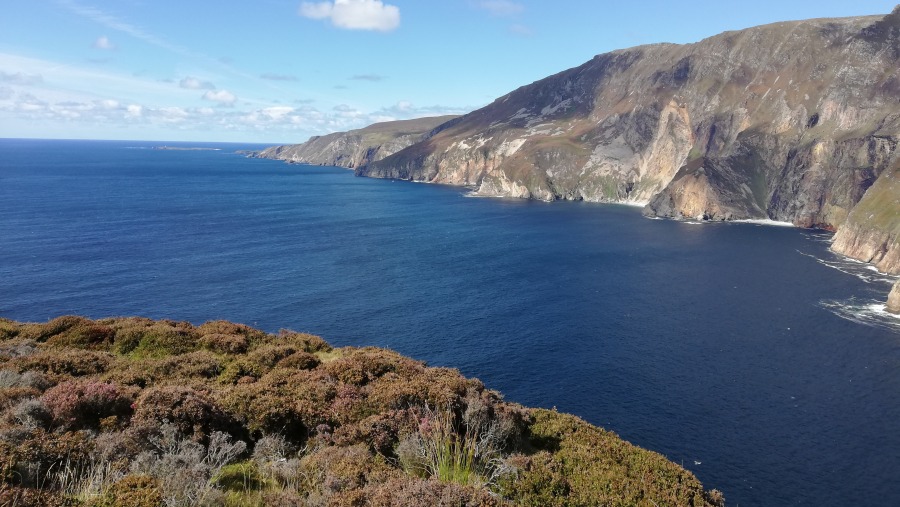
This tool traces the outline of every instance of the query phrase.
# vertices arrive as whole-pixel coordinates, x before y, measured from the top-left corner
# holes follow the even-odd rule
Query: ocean
[[[616,205],[471,198],[468,189],[354,177],[351,171],[246,158],[233,152],[261,146],[228,144],[18,140],[0,140],[0,317],[39,322],[65,313],[99,317],[133,315],[191,321],[229,319],[273,332],[285,328],[319,334],[334,345],[385,346],[433,365],[454,367],[519,403],[568,411],[693,470],[706,487],[723,490],[729,505],[900,505],[900,320],[882,313],[881,306],[894,279],[829,252],[830,233],[754,224],[700,224],[643,218],[638,208]],[[192,151],[151,149],[160,145],[212,148]]]

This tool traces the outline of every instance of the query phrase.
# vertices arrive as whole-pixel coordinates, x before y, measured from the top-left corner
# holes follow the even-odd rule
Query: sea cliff
[[[705,490],[692,474],[658,454],[637,447],[574,416],[505,402],[500,394],[450,368],[435,368],[385,349],[333,347],[317,336],[287,331],[272,334],[231,322],[213,321],[196,326],[186,322],[137,318],[89,319],[67,315],[44,323],[20,323],[0,318],[0,505],[32,506],[275,505],[392,506],[634,505],[723,506],[721,493]]]

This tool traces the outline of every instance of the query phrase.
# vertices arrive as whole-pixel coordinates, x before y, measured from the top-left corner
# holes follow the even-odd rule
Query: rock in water
[[[896,314],[900,314],[900,280],[896,283],[895,283],[888,297],[886,308],[888,312]]]

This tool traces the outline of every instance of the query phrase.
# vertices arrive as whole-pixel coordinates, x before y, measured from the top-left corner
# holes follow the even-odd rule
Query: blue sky
[[[597,53],[654,42],[689,43],[724,31],[784,20],[889,13],[897,1],[790,0],[737,3],[717,1],[672,2],[654,1],[611,2],[583,0],[256,0],[252,1],[166,0],[10,0],[0,16],[0,137],[125,139],[283,143],[305,141],[309,136],[364,126],[372,122],[471,111],[516,88],[584,62]]]

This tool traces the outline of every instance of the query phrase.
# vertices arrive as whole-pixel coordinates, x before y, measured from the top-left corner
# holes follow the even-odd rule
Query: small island
[[[133,317],[95,320],[66,315],[44,323],[21,323],[0,318],[0,505],[32,506],[279,505],[395,506],[445,505],[450,506],[568,506],[615,505],[722,506],[724,497],[716,490],[706,491],[692,474],[656,453],[635,446],[572,415],[510,403],[475,379],[464,378],[456,369],[436,368],[381,348],[332,347],[320,337],[286,330],[273,334],[223,320],[195,324]]]

